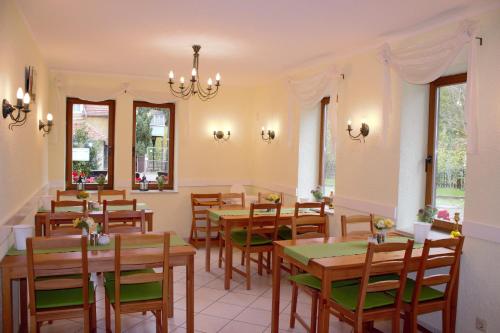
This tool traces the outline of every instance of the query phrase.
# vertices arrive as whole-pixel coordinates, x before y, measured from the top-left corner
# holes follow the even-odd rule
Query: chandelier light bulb
[[[221,79],[220,73],[217,73],[215,77],[216,81],[220,81]]]
[[[196,68],[193,68],[191,74],[194,78],[197,74],[197,72]]]
[[[213,83],[211,78],[209,78],[207,82],[209,86],[212,86]]]
[[[184,77],[181,76],[180,79],[180,84],[183,85],[185,81]]]
[[[24,95],[23,102],[24,104],[28,105],[30,102],[30,97],[29,93],[25,93]]]
[[[169,79],[174,79],[174,72],[171,70],[170,69],[169,75]]]
[[[20,87],[19,87],[16,94],[17,99],[23,99],[23,97],[24,93],[22,88]]]
[[[352,125],[352,121],[350,119],[347,121],[347,125],[350,126]]]

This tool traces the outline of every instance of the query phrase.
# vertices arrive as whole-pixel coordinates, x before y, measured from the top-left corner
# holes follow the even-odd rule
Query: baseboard
[[[335,196],[334,201],[334,207],[341,207],[357,211],[364,213],[371,213],[387,217],[394,219],[396,218],[397,207],[381,204],[374,202],[345,197],[339,196]]]

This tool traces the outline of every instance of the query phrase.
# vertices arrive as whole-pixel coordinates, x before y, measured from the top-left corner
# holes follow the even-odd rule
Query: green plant
[[[316,200],[322,200],[323,196],[323,192],[320,186],[317,186],[315,189],[311,190],[311,193]]]
[[[166,181],[164,176],[162,175],[161,175],[156,178],[156,179],[158,186],[159,189],[162,189],[164,186]]]
[[[95,180],[97,184],[101,186],[105,184],[106,182],[106,176],[104,174],[100,174]]]
[[[434,207],[430,205],[428,205],[424,208],[419,210],[417,214],[417,218],[419,222],[430,223],[432,223],[436,214],[438,210]]]

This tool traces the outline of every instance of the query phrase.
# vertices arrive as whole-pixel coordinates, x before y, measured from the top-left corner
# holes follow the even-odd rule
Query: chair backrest
[[[308,202],[302,203],[296,202],[295,207],[294,216],[292,219],[292,239],[314,238],[321,237],[329,237],[328,218],[325,214],[325,202]],[[315,209],[319,210],[318,214],[310,209]]]
[[[221,195],[222,203],[222,207],[229,208],[245,208],[245,193],[241,192],[243,193],[222,193]]]
[[[415,286],[412,297],[412,304],[417,305],[419,301],[421,289],[425,286],[446,285],[444,295],[444,300],[449,300],[453,289],[456,282],[464,239],[464,237],[459,237],[457,238],[452,238],[436,240],[432,240],[426,239],[425,241],[420,263],[416,278]],[[446,267],[450,268],[447,273],[437,274],[426,276],[427,269],[442,268]],[[431,250],[437,248],[445,248],[453,250],[453,254],[431,254]]]
[[[203,194],[199,194],[191,193],[192,214],[193,222],[202,221],[207,221],[208,217],[208,209],[213,208],[221,208],[222,204],[221,193]]]
[[[273,194],[277,194],[281,200],[278,202],[283,204],[284,197],[284,193],[282,192],[258,192],[258,203],[268,203],[269,201],[265,199],[270,195]]]
[[[88,268],[87,245],[87,237],[81,236],[67,236],[50,238],[40,237],[29,238],[26,240],[27,250],[27,263],[29,294],[29,306],[32,314],[36,314],[36,291],[43,290],[55,290],[77,288],[82,288],[83,309],[89,310],[89,279]],[[36,253],[37,250],[45,250],[53,248],[72,248],[72,252],[76,248],[80,248],[81,262],[73,261],[66,263],[62,262],[46,261],[46,255]],[[70,274],[75,274],[75,269],[81,276],[70,275],[63,278],[54,278],[54,275]],[[36,279],[43,276],[43,279]]]
[[[76,190],[57,190],[56,193],[56,199],[57,201],[61,201],[61,198],[68,197],[72,197],[76,199],[77,199],[77,196],[80,191]]]
[[[137,207],[137,201],[136,199],[128,200],[123,199],[121,200],[103,200],[102,205],[103,203],[103,211],[107,211],[110,206],[112,207],[116,207],[120,206],[124,210],[133,210],[135,211]]]
[[[50,237],[51,235],[51,230],[52,230],[51,226],[63,224],[67,225],[68,224],[72,225],[74,220],[78,218],[88,217],[88,212],[86,211],[84,212],[51,212],[46,215],[45,220],[45,236]]]
[[[102,204],[103,197],[121,197],[122,201],[126,199],[126,190],[99,190],[98,193],[98,200],[99,204]]]
[[[281,207],[281,203],[276,204],[274,203],[252,203],[250,207],[249,222],[247,232],[246,246],[250,247],[251,243],[252,235],[265,233],[268,234],[272,232],[272,239],[277,241],[278,237],[278,223],[280,216]],[[264,212],[265,210],[265,214],[260,215],[259,213]]]
[[[368,224],[369,229],[365,231],[367,232],[374,233],[374,216],[375,215],[372,214],[368,215],[356,215],[348,216],[342,215],[341,218],[341,224],[342,236],[345,236],[344,237],[348,235],[347,226],[353,224],[359,224],[361,223]]]
[[[136,234],[115,234],[115,290],[115,306],[120,308],[120,285],[133,284],[153,282],[160,282],[162,285],[162,301],[168,304],[169,286],[170,232],[162,233]],[[133,257],[122,255],[122,247],[133,246],[137,246],[146,248],[151,247],[158,247],[158,244],[162,244],[162,257],[145,255],[140,257],[135,256]],[[129,269],[130,265],[144,265],[147,267],[159,267],[163,268],[161,273],[140,273],[123,276],[121,276],[121,271]]]
[[[68,200],[56,201],[52,200],[51,203],[51,211],[52,213],[59,212],[70,211],[74,212],[76,210],[83,212],[87,212],[87,201],[85,200]]]
[[[392,290],[396,290],[395,304],[395,312],[399,315],[402,303],[403,294],[405,287],[408,269],[413,248],[413,240],[409,240],[405,243],[387,243],[379,244],[369,243],[362,275],[356,310],[355,309],[357,320],[362,320],[364,306],[367,293],[380,292]],[[399,276],[398,280],[380,277],[374,282],[370,282],[370,278],[374,276],[383,276],[387,274],[395,274]]]
[[[126,210],[110,211],[106,210],[102,213],[104,214],[103,223],[103,232],[107,234],[110,232],[110,222],[117,221],[121,222],[125,221],[130,222],[140,222],[140,229],[142,234],[146,234],[146,227],[145,210],[138,211],[132,210]]]

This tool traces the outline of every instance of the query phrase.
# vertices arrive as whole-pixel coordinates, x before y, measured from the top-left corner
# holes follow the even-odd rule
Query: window
[[[111,100],[100,102],[95,102],[87,101],[76,98],[67,98],[67,111],[66,118],[67,122],[66,133],[66,189],[75,189],[77,181],[81,178],[87,184],[85,189],[97,189],[97,177],[101,175],[105,177],[105,181],[104,188],[113,189],[114,153],[113,154],[114,142],[115,101]]]
[[[175,106],[173,103],[159,104],[154,104],[146,102],[134,101],[133,106],[133,140],[132,159],[133,163],[132,172],[132,189],[138,189],[140,180],[144,177],[149,183],[149,189],[157,189],[157,177],[163,176],[165,180],[164,189],[173,189],[174,185],[174,140],[175,118]]]
[[[454,222],[454,214],[458,212],[463,220],[465,193],[464,189],[466,174],[466,139],[464,110],[466,85],[466,74],[460,74],[440,78],[430,84],[429,105],[429,117],[428,156],[426,160],[426,204],[435,206],[438,210],[438,216],[435,226],[449,229],[452,225],[448,222]]]
[[[319,179],[318,183],[322,186],[324,193],[327,195],[335,190],[335,155],[332,129],[331,116],[329,109],[330,97],[324,97],[321,101],[320,105],[321,109],[320,128],[320,140],[319,157],[320,161],[319,166]]]

